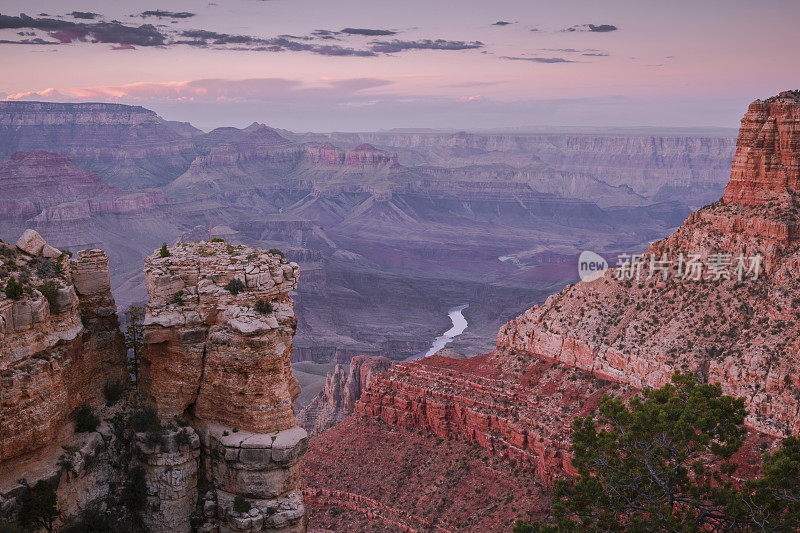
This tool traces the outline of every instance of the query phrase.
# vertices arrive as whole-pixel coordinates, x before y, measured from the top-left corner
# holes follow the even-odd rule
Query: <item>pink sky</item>
[[[549,125],[576,126],[736,126],[748,101],[800,86],[800,60],[796,51],[800,3],[793,0],[739,1],[531,1],[459,2],[417,1],[390,2],[294,0],[229,0],[198,7],[198,2],[165,1],[152,5],[91,1],[79,3],[5,1],[0,12],[0,40],[53,42],[62,44],[1,44],[0,66],[7,75],[0,79],[0,98],[63,101],[109,101],[145,105],[171,119],[188,120],[205,129],[220,125],[244,125],[255,120],[290,129],[336,130],[405,127],[479,128]],[[243,45],[230,38],[223,44],[179,44],[192,29],[262,40]],[[119,30],[123,26],[135,28],[148,23],[161,41],[150,47]],[[349,28],[392,30],[394,35],[376,36],[337,33],[324,40],[313,31]],[[387,42],[419,43],[439,39],[456,49],[411,48],[385,51]],[[287,34],[291,49],[264,50],[263,41]],[[145,10],[194,13],[190,16],[137,16]],[[589,31],[589,24],[615,26],[616,31]],[[73,11],[98,13],[93,19],[68,15]],[[371,56],[338,56],[342,48]],[[20,23],[20,12],[37,20]],[[106,22],[113,32],[97,28]],[[338,47],[334,53],[320,47]]]

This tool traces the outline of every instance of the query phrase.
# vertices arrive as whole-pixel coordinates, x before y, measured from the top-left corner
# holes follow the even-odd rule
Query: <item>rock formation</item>
[[[197,487],[199,467],[200,443],[198,436],[191,427],[170,431],[161,436],[160,441],[156,443],[149,442],[146,433],[137,434],[135,440],[135,453],[139,463],[143,466],[147,488],[147,501],[143,521],[151,532],[168,532],[191,531],[191,519],[195,512],[198,499],[198,491]]]
[[[83,404],[97,405],[101,400],[104,383],[126,380],[125,350],[119,330],[114,301],[110,291],[108,260],[102,250],[81,251],[74,260],[59,252],[56,258],[47,259],[41,255],[43,251],[52,255],[52,250],[35,231],[29,230],[20,238],[17,248],[0,243],[3,265],[0,269],[0,287],[7,288],[10,284],[21,283],[20,294],[15,295],[7,289],[0,294],[0,370],[3,382],[0,409],[0,462],[38,449],[54,441],[70,422],[74,409]]]
[[[225,527],[232,531],[305,531],[305,512],[299,487],[299,464],[307,442],[306,432],[296,425],[292,407],[300,389],[291,372],[290,360],[296,323],[290,291],[297,287],[298,266],[279,255],[222,242],[177,243],[164,258],[159,251],[145,259],[145,279],[150,297],[145,318],[145,353],[140,371],[142,391],[148,403],[154,406],[162,419],[186,415],[199,436],[202,468],[213,489],[203,496],[204,532]],[[248,511],[233,508],[236,497],[247,498]],[[183,489],[194,490],[189,482]]]
[[[55,103],[19,102],[0,102],[0,156],[8,156],[18,151],[44,150],[72,158],[78,165],[104,175],[106,182],[124,188],[161,186],[183,173],[198,153],[192,138],[201,132],[187,124],[166,121],[150,110],[141,107],[107,103]]]
[[[757,100],[750,105],[742,121],[732,168],[730,181],[726,187],[723,199],[726,203],[734,203],[742,205],[757,205],[764,204],[771,200],[790,204],[800,190],[800,116],[800,91],[786,91],[765,101]]]
[[[355,404],[377,375],[389,369],[393,363],[390,359],[380,356],[368,356],[361,355],[353,357],[350,361],[349,370],[346,374],[343,365],[337,364],[333,372],[328,372],[323,389],[297,416],[298,424],[312,434],[321,432],[336,424],[353,412]]]
[[[40,478],[55,482],[64,516],[73,516],[89,501],[100,496],[107,487],[110,468],[93,465],[97,456],[104,453],[104,441],[100,433],[74,434],[74,414],[81,405],[94,407],[104,404],[104,387],[110,383],[122,389],[128,381],[126,355],[111,291],[108,258],[102,250],[84,250],[72,258],[47,244],[36,231],[28,230],[19,239],[16,246],[0,243],[0,380],[0,519],[14,512],[24,487],[18,480],[25,479],[32,485]],[[72,455],[63,456],[67,449]]]

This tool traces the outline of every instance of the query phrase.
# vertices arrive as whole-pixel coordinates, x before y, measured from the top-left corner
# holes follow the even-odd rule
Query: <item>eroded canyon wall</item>
[[[798,237],[800,233],[800,173],[800,94],[789,91],[769,100],[753,102],[743,120],[731,177],[722,200],[693,213],[673,235],[654,243],[639,265],[628,271],[609,270],[599,279],[570,286],[502,327],[498,336],[498,350],[504,353],[515,351],[540,356],[592,372],[598,376],[639,387],[664,385],[675,370],[691,370],[708,381],[722,384],[724,393],[745,398],[749,426],[777,436],[798,432],[800,425],[800,384],[796,371],[800,341],[800,290]],[[690,275],[676,265],[680,255],[702,257],[701,270]],[[670,270],[649,273],[652,261],[671,259]],[[641,267],[641,275],[627,275]]]

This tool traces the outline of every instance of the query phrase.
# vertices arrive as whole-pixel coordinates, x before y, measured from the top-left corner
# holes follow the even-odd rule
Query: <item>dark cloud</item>
[[[588,52],[582,54],[583,56],[598,57],[606,57],[610,55],[610,54],[602,52]]]
[[[537,28],[533,28],[529,30],[532,32],[537,32],[541,31]]]
[[[407,50],[457,50],[476,49],[485,46],[481,41],[452,41],[440,39],[434,40],[424,39],[426,40],[406,41],[397,40],[389,41],[374,41],[371,43],[371,51],[379,53],[392,53],[401,52]]]
[[[351,35],[378,36],[386,36],[398,34],[396,31],[376,29],[356,28],[351,28],[350,27],[342,29],[340,33]]]
[[[582,25],[577,25],[567,28],[561,31],[568,32],[610,32],[617,31],[618,27],[613,25],[607,24],[602,24],[598,25],[592,24],[584,24]]]
[[[509,25],[514,23],[502,20],[500,20],[496,22],[491,25],[498,26],[504,26]]]
[[[0,44],[67,44],[75,42],[104,43],[117,45],[113,50],[126,50],[138,47],[182,45],[223,50],[279,52],[292,51],[304,51],[325,56],[354,57],[368,57],[411,50],[464,50],[482,48],[484,44],[478,41],[453,41],[441,39],[433,40],[428,39],[409,41],[400,40],[384,41],[371,41],[362,49],[334,44],[321,44],[318,39],[339,40],[341,35],[358,35],[369,36],[392,35],[398,33],[390,30],[355,28],[345,28],[339,32],[328,30],[316,30],[307,36],[288,35],[266,38],[249,35],[224,33],[203,29],[172,31],[158,28],[151,24],[133,25],[114,20],[110,21],[82,22],[40,17],[36,18],[25,15],[13,16],[0,14],[0,29],[37,30],[46,33],[52,40],[46,40],[29,31],[16,32],[22,37],[37,37],[28,39],[2,41]],[[138,16],[181,19],[191,17],[192,13],[155,10],[143,12]]]
[[[141,12],[138,16],[143,18],[148,17],[166,18],[179,19],[184,19],[189,18],[195,16],[195,13],[187,12],[178,12],[159,10],[149,10]]]
[[[539,63],[545,63],[549,64],[556,63],[574,63],[577,61],[569,60],[564,58],[556,57],[551,57],[547,58],[543,57],[525,57],[505,56],[501,56],[501,59],[516,61],[523,61]]]
[[[8,40],[0,40],[0,44],[14,44],[37,45],[47,45],[60,44],[57,42],[49,41],[39,38],[35,38],[33,39],[22,39],[18,41]]]
[[[539,50],[546,51],[562,52],[567,53],[577,53],[582,51],[577,49],[571,48],[542,48]]]
[[[0,14],[0,29],[35,29],[47,32],[49,36],[63,44],[70,43],[74,41],[119,44],[128,44],[142,46],[158,46],[166,43],[166,36],[152,25],[128,26],[117,21],[89,23],[66,21],[48,18],[33,18],[23,14],[16,16],[9,16]]]
[[[68,14],[77,19],[93,20],[100,16],[100,14],[91,12],[74,11]]]
[[[362,57],[375,56],[376,54],[369,50],[361,50],[335,45],[323,45],[300,42],[295,38],[288,36],[284,36],[273,38],[261,38],[245,35],[226,34],[205,30],[188,30],[181,32],[181,36],[191,39],[175,41],[175,44],[182,44],[205,47],[215,47],[225,49],[275,52],[292,51],[305,51],[328,56],[358,56]]]

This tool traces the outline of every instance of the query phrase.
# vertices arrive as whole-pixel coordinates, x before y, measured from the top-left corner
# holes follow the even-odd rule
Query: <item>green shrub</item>
[[[146,504],[148,491],[146,481],[144,469],[140,466],[135,466],[130,469],[127,477],[127,481],[121,494],[120,501],[131,513],[136,514],[143,510]]]
[[[131,416],[131,426],[135,432],[143,432],[154,429],[161,429],[161,424],[157,414],[154,408],[150,406],[147,406],[140,410],[135,412]]]
[[[124,387],[122,383],[118,381],[109,381],[104,384],[103,393],[108,405],[112,405],[118,401],[121,397],[124,391]]]
[[[165,258],[165,257],[169,257],[171,255],[168,249],[166,242],[163,242],[161,247],[160,250],[160,257]]]
[[[270,253],[278,255],[282,257],[285,257],[285,254],[280,250],[276,248],[273,248],[268,250],[269,252]]]
[[[24,531],[18,526],[14,524],[4,521],[0,520],[0,533],[24,533]]]
[[[270,302],[263,300],[257,300],[255,307],[256,311],[261,314],[267,314],[271,313],[275,310],[273,306]]]
[[[56,302],[58,291],[58,285],[53,281],[48,281],[38,287],[39,292],[43,295],[48,302],[51,313],[55,313],[57,310]]]
[[[188,432],[186,428],[182,428],[176,435],[176,443],[180,446],[187,446],[191,443],[191,439]]]
[[[252,504],[241,495],[237,495],[234,500],[233,508],[235,512],[242,513],[247,513],[251,510]]]
[[[24,289],[24,285],[18,281],[14,277],[10,277],[8,281],[5,288],[5,293],[7,297],[13,300],[18,300],[22,297]]]
[[[213,243],[225,242],[226,241],[222,238],[216,237],[218,238],[212,238],[211,241]]]
[[[59,269],[51,261],[44,259],[37,261],[36,266],[36,272],[37,276],[41,279],[47,279],[55,277],[59,274]]]
[[[55,521],[59,518],[60,514],[57,507],[57,497],[53,485],[46,481],[40,480],[23,495],[21,499],[21,504],[18,517],[20,523],[26,530],[31,529],[44,529],[49,532],[53,531]]]
[[[80,433],[91,432],[96,430],[100,422],[99,418],[94,413],[91,407],[87,405],[82,405],[79,409],[76,415],[76,431]]]
[[[78,533],[101,532],[108,532],[108,533],[120,531],[120,525],[111,515],[109,511],[101,511],[97,506],[92,506],[84,511],[75,519],[65,527],[60,529],[59,533]]]
[[[166,444],[165,434],[163,429],[159,427],[160,428],[152,428],[147,431],[145,437],[146,442],[151,446],[162,445]]]
[[[170,302],[173,304],[179,305],[183,303],[183,290],[179,290],[174,294],[173,295]]]
[[[234,278],[227,283],[224,288],[230,292],[231,294],[236,295],[241,292],[243,292],[246,288],[243,282],[237,278]]]

